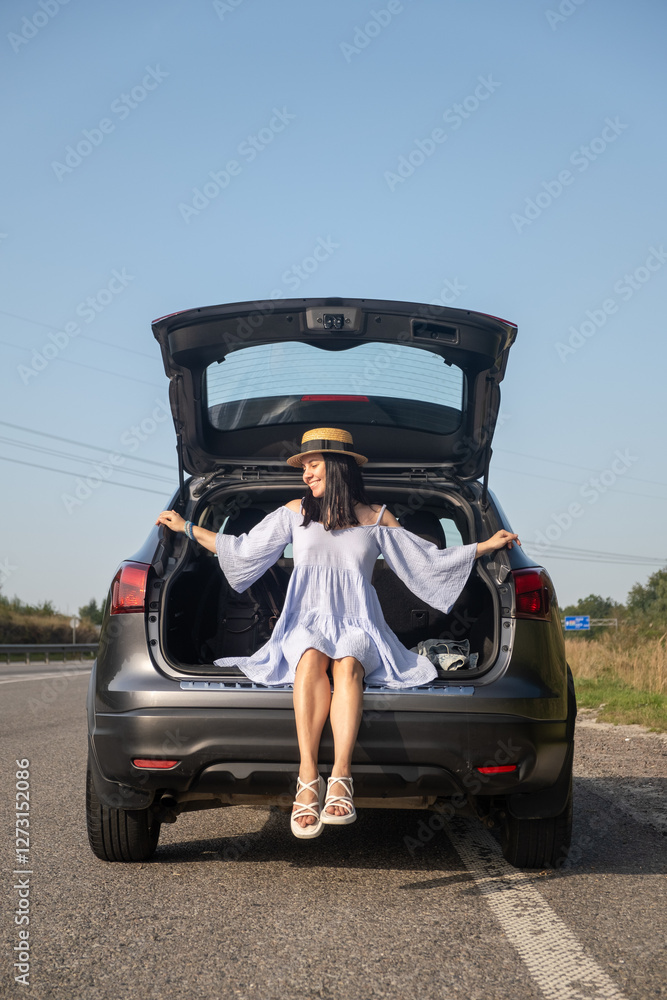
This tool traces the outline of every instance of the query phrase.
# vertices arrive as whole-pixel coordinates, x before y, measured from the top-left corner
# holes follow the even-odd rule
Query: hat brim
[[[296,468],[301,466],[301,459],[310,454],[329,454],[333,453],[346,455],[355,459],[357,465],[362,465],[368,462],[367,457],[351,451],[340,448],[335,448],[329,447],[324,450],[320,447],[309,449],[291,457],[286,460],[289,465]]]

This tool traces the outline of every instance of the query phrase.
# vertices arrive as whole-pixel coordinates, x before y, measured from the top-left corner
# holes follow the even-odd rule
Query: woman
[[[186,521],[173,511],[163,511],[155,522],[184,533],[216,554],[231,587],[242,593],[278,559],[289,542],[293,543],[294,565],[283,609],[269,641],[250,657],[232,657],[215,660],[216,665],[236,665],[253,680],[264,685],[293,684],[293,699],[301,766],[291,820],[292,833],[301,838],[317,838],[325,825],[346,825],[356,820],[351,772],[352,754],[361,719],[364,681],[394,688],[411,687],[431,681],[438,674],[428,659],[405,648],[386,624],[370,577],[379,554],[412,591],[434,607],[448,613],[465,585],[476,557],[519,542],[518,536],[502,529],[486,541],[442,550],[402,528],[386,507],[369,503],[359,467],[368,460],[354,451],[352,436],[341,429],[319,428],[304,433],[300,452],[286,461],[302,471],[307,494],[270,513],[248,533],[238,537],[209,531]],[[334,739],[334,765],[326,788],[317,766],[320,737],[328,716]]]

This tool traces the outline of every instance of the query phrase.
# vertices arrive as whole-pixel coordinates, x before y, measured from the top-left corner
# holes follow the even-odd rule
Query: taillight
[[[552,585],[546,571],[540,568],[526,568],[512,571],[515,586],[516,600],[516,617],[549,620],[550,614]]]
[[[145,610],[147,576],[150,568],[150,564],[128,561],[121,565],[112,583],[110,614],[119,614],[133,612],[141,612]]]
[[[178,760],[154,759],[144,759],[138,758],[132,760],[133,765],[138,768],[159,769],[166,769],[174,767],[178,764]]]
[[[517,764],[513,764],[511,765],[505,765],[487,766],[477,767],[476,770],[480,773],[487,775],[509,773],[513,772],[517,770]]]

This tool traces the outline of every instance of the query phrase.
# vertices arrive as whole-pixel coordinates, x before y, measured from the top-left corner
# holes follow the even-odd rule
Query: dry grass
[[[630,632],[615,634],[610,633],[592,641],[565,638],[566,655],[574,677],[579,706],[594,709],[601,721],[626,724],[638,724],[660,732],[667,732],[667,634],[658,639],[637,637]]]
[[[644,639],[628,634],[611,632],[598,639],[590,641],[569,638],[565,640],[566,656],[575,678],[590,679],[617,679],[636,689],[659,694],[667,694],[667,633],[659,639]]]

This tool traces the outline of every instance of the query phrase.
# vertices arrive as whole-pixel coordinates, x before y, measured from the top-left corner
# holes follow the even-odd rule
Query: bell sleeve
[[[414,594],[432,607],[445,613],[449,613],[460,594],[470,574],[476,558],[477,543],[442,549],[403,528],[379,527],[378,544],[387,564]]]
[[[239,593],[243,592],[280,558],[285,548],[292,540],[292,526],[293,520],[289,510],[283,506],[268,515],[248,532],[237,536],[219,533],[216,538],[216,551],[219,563],[224,574],[231,587]]]

